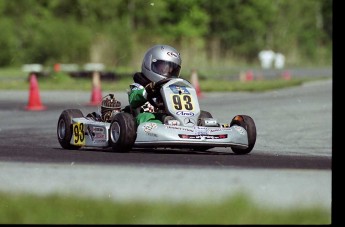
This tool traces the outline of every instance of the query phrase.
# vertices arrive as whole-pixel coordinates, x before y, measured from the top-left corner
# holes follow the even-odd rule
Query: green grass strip
[[[316,80],[329,79],[327,78],[317,77],[319,78],[299,78],[287,80],[282,79],[282,78],[266,80],[242,81],[217,80],[213,79],[204,79],[199,81],[199,85],[202,92],[235,92],[239,91],[256,92],[260,92],[289,87],[298,86],[308,81]],[[57,74],[48,78],[38,78],[39,89],[43,91],[60,90],[85,91],[92,91],[92,78],[77,79],[70,77],[66,74]],[[129,85],[134,82],[131,77],[115,81],[101,81],[101,89],[104,91],[125,92],[129,89]],[[0,84],[0,90],[28,90],[30,86],[28,78],[18,78],[16,79],[8,79]]]
[[[27,194],[19,194],[0,193],[0,223],[3,224],[331,224],[330,212],[322,208],[314,207],[287,209],[261,206],[250,201],[246,195],[239,194],[217,203],[204,202],[177,202],[179,203],[139,201],[141,200],[128,202],[105,199],[95,199],[70,196],[61,196],[56,194],[45,196],[38,196]]]

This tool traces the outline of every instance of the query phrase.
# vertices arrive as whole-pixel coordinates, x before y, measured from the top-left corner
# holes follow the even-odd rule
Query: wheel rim
[[[58,127],[58,135],[59,139],[63,139],[65,137],[66,133],[66,125],[63,119],[62,118],[59,122]]]
[[[111,126],[111,139],[113,143],[115,143],[119,140],[120,134],[120,127],[118,123],[119,122],[113,122],[113,124]]]

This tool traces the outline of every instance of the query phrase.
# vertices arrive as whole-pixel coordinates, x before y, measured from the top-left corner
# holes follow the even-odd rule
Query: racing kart
[[[84,116],[82,112],[78,109],[67,109],[62,111],[58,120],[57,129],[57,135],[60,145],[65,149],[79,149],[83,147],[111,148],[115,152],[129,152],[135,148],[152,148],[191,149],[197,151],[204,151],[216,147],[229,147],[236,154],[247,154],[251,152],[256,142],[256,127],[253,119],[247,115],[235,115],[229,123],[221,124],[207,111],[201,110],[196,91],[192,84],[186,80],[181,78],[169,78],[160,81],[155,84],[155,89],[158,96],[149,95],[148,100],[154,107],[166,115],[163,124],[151,122],[147,122],[137,125],[135,117],[136,115],[129,105],[123,107],[119,101],[115,99],[113,93],[103,97],[98,113],[94,112]]]

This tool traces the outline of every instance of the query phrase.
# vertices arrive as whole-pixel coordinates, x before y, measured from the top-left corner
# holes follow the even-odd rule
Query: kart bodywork
[[[110,93],[110,99],[107,99],[108,107],[98,118],[89,114],[85,118],[79,109],[68,109],[63,111],[60,116],[57,127],[57,133],[59,142],[62,147],[66,149],[78,149],[82,147],[93,147],[106,148],[111,147],[114,152],[128,152],[134,148],[175,148],[190,149],[204,151],[216,147],[229,147],[235,154],[246,154],[252,151],[256,140],[256,127],[252,117],[245,115],[235,115],[229,123],[221,124],[208,112],[200,109],[198,99],[195,88],[187,81],[181,78],[175,78],[161,81],[155,84],[161,97],[158,101],[153,98],[148,97],[149,102],[156,107],[169,116],[169,119],[162,124],[150,122],[136,124],[135,116],[129,106],[124,107],[108,108],[114,106],[109,104],[114,102],[114,97]]]

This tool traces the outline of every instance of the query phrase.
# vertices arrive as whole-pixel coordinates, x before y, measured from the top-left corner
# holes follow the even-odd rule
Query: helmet
[[[180,54],[177,50],[170,46],[166,45],[156,45],[149,49],[146,53],[143,60],[142,65],[142,72],[150,81],[157,82],[163,79],[168,78],[175,77],[179,77],[181,66],[181,61]]]

